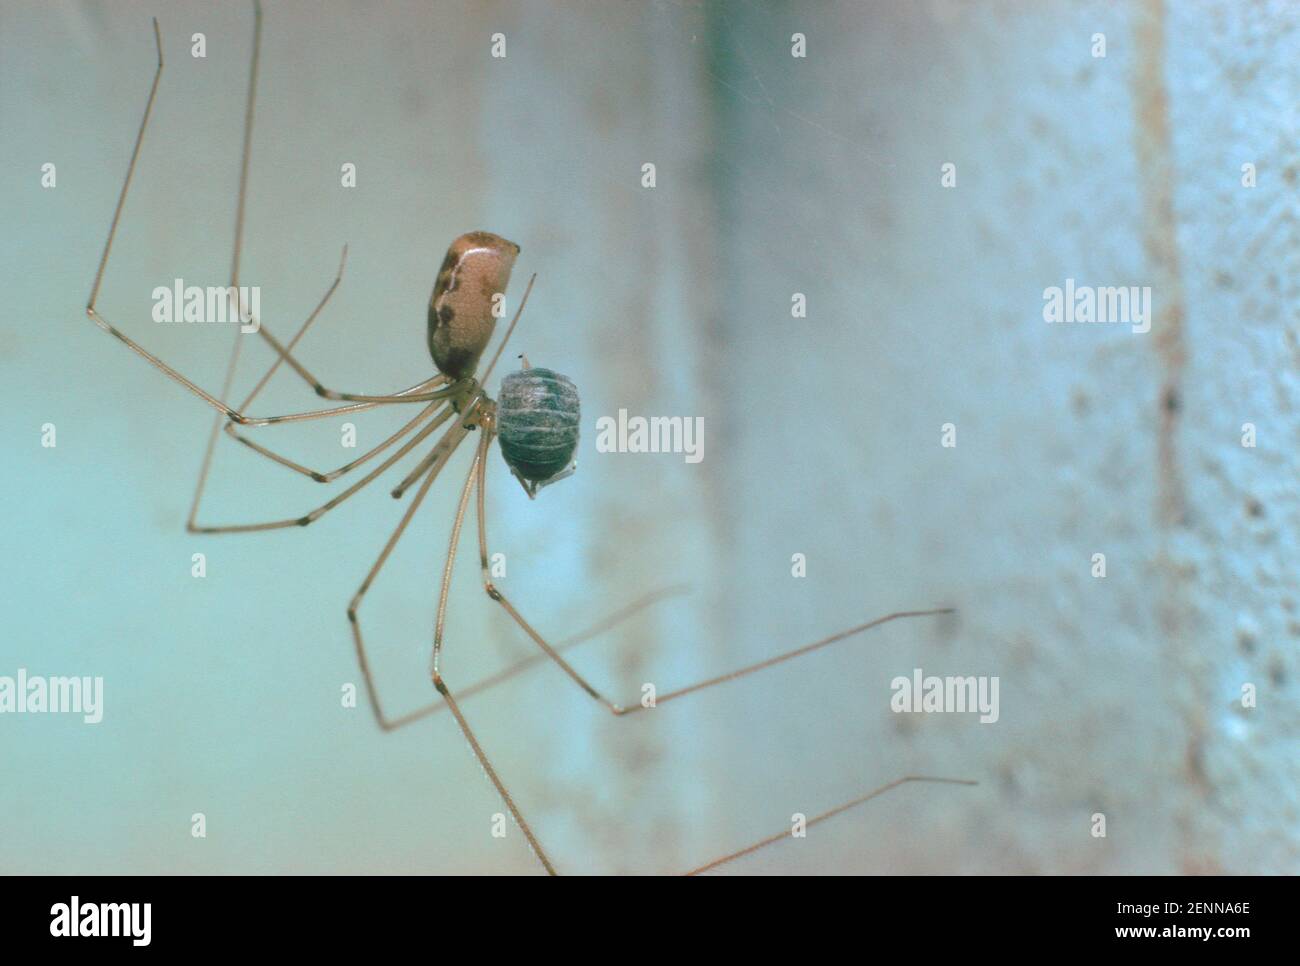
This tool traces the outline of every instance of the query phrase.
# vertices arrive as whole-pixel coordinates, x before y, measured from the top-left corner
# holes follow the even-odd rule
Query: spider
[[[291,339],[281,343],[260,321],[256,329],[276,354],[275,361],[237,408],[227,403],[240,344],[238,336],[220,395],[210,394],[115,327],[97,308],[97,299],[156,98],[164,66],[160,27],[153,19],[157,67],[87,305],[87,315],[100,327],[217,411],[186,525],[188,532],[206,534],[262,531],[310,525],[372,482],[441,428],[448,426],[429,451],[391,492],[397,498],[416,488],[404,514],[349,603],[346,612],[372,712],[382,731],[393,731],[444,708],[449,709],[473,753],[546,872],[557,872],[468,722],[441,668],[449,587],[465,516],[473,499],[483,589],[535,643],[542,653],[460,693],[479,691],[539,660],[549,659],[594,700],[616,716],[624,716],[770,668],[893,620],[951,613],[951,608],[895,612],[745,667],[659,695],[653,702],[619,705],[597,690],[561,655],[565,645],[553,645],[540,635],[490,578],[485,499],[489,449],[498,440],[506,465],[529,496],[575,472],[580,410],[578,391],[570,379],[552,370],[528,365],[504,377],[497,400],[484,388],[524,310],[536,276],[530,278],[516,312],[481,377],[477,367],[491,339],[520,246],[495,234],[476,230],[453,240],[437,277],[428,308],[427,341],[437,373],[411,387],[387,394],[348,393],[329,389],[292,354],[295,347],[322,312],[342,280],[347,256],[346,245],[334,281]],[[440,697],[424,707],[396,718],[385,713],[371,671],[358,614],[364,597],[451,456],[474,433],[478,434],[470,469],[461,488],[440,585],[432,651],[431,682]],[[219,430],[266,458],[321,483],[330,483],[407,439],[357,482],[306,514],[279,520],[218,526],[198,524],[196,518]],[[338,416],[381,406],[425,404],[412,419],[364,455],[325,473],[302,466],[235,429]],[[290,367],[320,396],[346,405],[272,416],[251,416],[247,409],[282,363]],[[261,4],[255,1],[253,43],[245,114],[230,297],[238,293],[246,195],[262,28]],[[911,781],[974,785],[965,779],[907,775],[807,820],[805,827],[815,825]],[[701,865],[687,874],[706,871],[787,838],[785,831]],[[604,622],[606,627],[663,594],[647,597]],[[566,643],[593,635],[595,628]]]

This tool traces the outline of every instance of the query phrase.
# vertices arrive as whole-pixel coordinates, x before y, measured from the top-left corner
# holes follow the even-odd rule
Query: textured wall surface
[[[377,12],[333,4],[268,4],[244,268],[277,335],[311,310],[349,243],[347,278],[301,352],[328,383],[358,391],[403,387],[426,375],[423,308],[448,239],[484,227],[523,244],[512,292],[535,270],[540,279],[510,352],[570,375],[584,394],[578,475],[529,502],[492,456],[489,541],[508,555],[503,587],[543,632],[562,638],[655,587],[692,587],[573,653],[598,686],[629,702],[647,680],[666,690],[899,609],[954,605],[957,615],[898,622],[769,672],[628,719],[613,719],[547,666],[466,704],[481,737],[564,871],[673,871],[745,844],[907,773],[978,779],[978,788],[913,784],[731,868],[736,871],[1300,872],[1300,721],[1296,487],[1295,144],[1300,14],[1288,3],[935,3],[384,4]],[[337,701],[341,683],[358,680],[343,608],[401,512],[382,483],[307,530],[203,540],[182,530],[210,413],[86,322],[83,305],[153,68],[148,16],[159,13],[170,61],[101,304],[108,315],[208,388],[219,384],[231,333],[153,325],[148,293],[173,278],[219,285],[228,267],[252,15],[239,5],[0,4],[0,255],[14,278],[0,329],[7,534],[0,672],[105,674],[107,718],[94,728],[56,716],[0,717],[0,746],[26,780],[1,789],[0,868],[33,871],[535,870],[521,837],[487,834],[498,802],[445,714],[391,736]],[[429,628],[464,453],[437,488],[361,611],[389,708],[401,712],[428,700]],[[453,593],[446,673],[468,683],[530,652],[530,644],[478,591],[472,532]],[[223,446],[203,514],[214,522],[272,518],[317,505],[330,491]],[[890,712],[890,680],[913,672],[1000,678],[1000,720]],[[618,412],[704,417],[705,459],[596,452],[595,419]],[[1072,278],[1084,286],[1151,286],[1152,329],[1044,323],[1043,290]],[[342,463],[337,423],[260,431],[313,465]],[[314,408],[317,397],[284,373],[269,388],[262,412]],[[356,418],[364,446],[401,421],[391,411]],[[207,33],[208,58],[189,57],[188,37]],[[194,811],[208,814],[209,838],[189,837]],[[358,188],[339,187],[341,163],[357,164]],[[44,162],[58,163],[58,188],[39,187]],[[55,451],[38,446],[44,422],[59,426]],[[202,551],[210,576],[190,577],[190,554]],[[495,31],[506,33],[508,57],[488,56]],[[249,350],[242,384],[269,359]],[[791,34],[807,36],[807,57],[791,57]],[[807,296],[807,318],[791,317],[792,294]]]
[[[790,793],[847,799],[858,776],[923,771],[980,777],[976,793],[913,787],[873,806],[907,820],[863,819],[801,852],[808,867],[925,869],[1152,872],[1296,871],[1300,866],[1295,614],[1294,321],[1287,309],[1294,194],[1294,7],[1185,3],[1166,13],[1159,4],[877,5],[869,18],[852,5],[797,12],[716,8],[718,54],[734,159],[721,183],[732,237],[726,343],[738,372],[783,374],[767,386],[771,419],[736,430],[733,493],[747,517],[733,521],[740,586],[769,581],[792,549],[809,553],[810,577],[796,592],[756,595],[728,619],[740,638],[796,636],[814,613],[849,622],[855,597],[863,612],[952,600],[961,614],[949,627],[896,626],[871,643],[871,671],[850,654],[816,659],[842,693],[817,692],[824,721],[799,713],[784,684],[768,678],[766,703],[733,693],[737,712],[756,722],[783,715],[782,740],[754,757],[802,761]],[[915,666],[935,674],[1000,674],[1003,718],[992,726],[958,715],[902,720],[869,698]],[[1155,319],[1147,335],[1123,326],[1045,325],[1041,292],[1070,278],[1087,285],[1151,285]],[[781,56],[794,29],[813,37],[807,63]],[[791,327],[789,292],[808,292],[809,322]],[[727,390],[732,426],[744,422],[745,398]],[[1108,816],[1107,839],[1088,834],[1092,812]],[[956,424],[957,448],[939,448],[939,426]],[[957,187],[940,188],[941,163],[957,164]],[[1093,553],[1106,553],[1107,579],[1089,575]],[[1260,427],[1257,448],[1241,446],[1244,422]],[[1258,166],[1258,188],[1242,187],[1242,163]],[[1258,688],[1259,707],[1241,708],[1242,684]],[[1091,57],[1094,33],[1106,34],[1107,57]],[[834,432],[808,432],[822,418]]]

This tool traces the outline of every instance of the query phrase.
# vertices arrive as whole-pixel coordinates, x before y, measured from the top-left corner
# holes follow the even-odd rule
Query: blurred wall
[[[773,678],[764,704],[734,693],[735,711],[755,722],[782,714],[782,740],[754,755],[811,764],[790,780],[791,792],[847,799],[858,775],[922,771],[980,777],[976,794],[912,787],[842,827],[804,867],[1040,872],[1293,872],[1300,868],[1296,666],[1296,499],[1294,463],[1295,322],[1286,310],[1297,156],[1288,140],[1295,97],[1296,8],[1283,4],[888,4],[712,8],[714,69],[730,153],[718,186],[727,214],[729,305],[723,323],[730,352],[733,452],[735,578],[742,587],[773,581],[792,549],[810,554],[802,609],[781,594],[757,595],[729,620],[738,638],[798,636],[810,617],[859,599],[862,613],[951,600],[962,612],[951,627],[897,626],[870,642],[873,669],[863,677],[859,655],[824,659],[842,693],[816,692],[824,720],[809,719]],[[914,666],[933,674],[1000,674],[1003,716],[995,726],[954,714],[916,722],[889,713],[875,696]],[[1152,286],[1155,319],[1148,335],[1123,326],[1048,326],[1041,316],[1044,288],[1078,284]],[[808,293],[808,322],[790,321],[790,292]],[[809,36],[807,61],[785,56],[794,31]],[[1088,834],[1094,811],[1108,816],[1107,839]],[[1258,708],[1241,709],[1242,684],[1258,688]],[[940,426],[955,424],[957,447],[940,448]],[[757,403],[760,372],[767,419],[745,420]],[[943,163],[957,165],[956,187],[939,187]],[[1096,552],[1107,555],[1107,579],[1089,575]],[[1241,186],[1245,162],[1258,166],[1258,187]],[[1247,421],[1261,434],[1255,449],[1240,445]],[[1091,56],[1100,32],[1107,56]]]
[[[514,291],[536,270],[539,281],[511,351],[571,375],[584,395],[579,474],[529,503],[493,456],[489,541],[508,555],[507,592],[543,632],[561,638],[653,588],[685,582],[692,590],[574,652],[584,674],[626,701],[648,680],[665,690],[897,609],[955,604],[955,618],[898,622],[801,661],[634,718],[612,720],[549,666],[466,704],[471,721],[564,871],[673,871],[740,846],[906,773],[978,778],[977,789],[912,785],[732,868],[738,871],[1250,872],[1299,869],[1294,468],[1286,447],[1298,349],[1288,299],[1296,10],[1283,4],[801,4],[267,4],[244,276],[262,287],[266,325],[280,335],[315,305],[349,243],[347,278],[301,352],[327,383],[367,391],[409,385],[424,376],[423,307],[448,239],[484,227],[523,244]],[[217,285],[228,267],[251,17],[239,4],[0,4],[0,128],[5,266],[15,266],[0,339],[11,548],[2,567],[11,620],[0,667],[106,675],[106,722],[93,728],[54,716],[0,719],[0,740],[26,781],[0,787],[1,868],[29,871],[534,871],[520,837],[487,834],[498,803],[446,715],[387,737],[337,695],[356,674],[343,608],[401,512],[380,484],[304,531],[200,540],[182,528],[209,413],[90,325],[82,310],[153,67],[149,15],[160,15],[169,64],[101,304],[107,314],[209,388],[219,384],[230,334],[153,325],[147,317],[151,287],[174,278]],[[361,614],[393,712],[425,702],[433,603],[464,453],[401,544]],[[472,532],[453,595],[446,673],[467,683],[530,652],[529,642],[479,593]],[[217,523],[289,515],[325,500],[330,491],[223,446],[203,514]],[[1001,719],[891,713],[889,681],[914,670],[1000,677]],[[595,418],[620,410],[705,417],[705,459],[595,452]],[[1153,287],[1153,329],[1045,324],[1042,290],[1066,282]],[[262,432],[315,466],[343,463],[336,423]],[[313,394],[280,375],[261,411],[314,408]],[[382,412],[355,419],[364,447],[401,418]],[[39,448],[42,423],[58,425],[58,449]],[[59,187],[39,187],[43,162],[58,163]],[[189,837],[194,811],[208,814],[209,838]],[[189,57],[189,36],[205,31],[209,57]],[[341,163],[357,164],[358,188],[339,187]],[[1258,687],[1259,707],[1239,708],[1244,682]],[[189,576],[196,551],[208,553],[208,578]],[[1258,188],[1240,186],[1244,162],[1258,165]],[[507,58],[488,56],[496,31],[507,35]],[[243,385],[268,357],[247,351]],[[1258,446],[1240,446],[1243,422],[1258,426]],[[807,36],[807,58],[791,57],[791,34]],[[1092,554],[1106,554],[1107,578],[1091,577]],[[1090,835],[1093,813],[1107,815],[1107,838]],[[807,296],[807,318],[791,317],[792,294]]]

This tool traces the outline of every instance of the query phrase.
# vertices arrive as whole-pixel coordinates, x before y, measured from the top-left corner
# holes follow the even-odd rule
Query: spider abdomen
[[[574,383],[565,376],[545,368],[528,368],[508,375],[503,380],[497,404],[497,424],[502,455],[512,470],[524,481],[541,485],[551,481],[570,468],[579,439],[579,397]]]
[[[457,237],[449,247],[436,281],[428,307],[428,346],[439,371],[455,380],[472,376],[482,353],[491,338],[497,318],[497,300],[506,289],[520,246],[490,232],[474,231]]]

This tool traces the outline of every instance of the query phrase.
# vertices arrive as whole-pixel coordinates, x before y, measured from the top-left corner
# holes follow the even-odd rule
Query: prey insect
[[[347,618],[371,708],[380,728],[390,732],[444,709],[450,711],[471,750],[546,872],[557,870],[476,735],[457,698],[487,688],[533,663],[551,661],[583,692],[618,717],[644,710],[644,704],[617,704],[590,683],[563,654],[568,644],[553,644],[543,637],[490,578],[486,521],[486,485],[491,446],[498,441],[505,464],[529,497],[574,473],[580,414],[578,392],[572,381],[552,369],[524,367],[504,377],[497,399],[485,387],[525,307],[536,276],[530,279],[506,331],[480,377],[479,364],[495,333],[499,302],[503,297],[521,247],[485,230],[470,232],[454,239],[439,270],[428,307],[427,343],[437,373],[411,387],[388,393],[343,392],[326,387],[294,354],[300,340],[320,315],[343,279],[347,248],[332,284],[290,340],[277,340],[260,320],[255,329],[274,352],[274,361],[239,405],[228,404],[243,335],[237,334],[221,392],[210,394],[115,327],[97,307],[98,296],[155,102],[164,66],[161,32],[153,20],[158,63],[87,306],[87,315],[101,328],[217,411],[187,522],[188,531],[206,534],[266,531],[310,525],[366,487],[440,430],[441,434],[391,492],[397,499],[415,490],[401,518],[347,606]],[[364,598],[453,454],[477,433],[472,460],[457,501],[435,616],[430,677],[438,696],[426,706],[396,717],[386,713],[372,673],[359,615]],[[454,692],[443,670],[444,635],[450,585],[463,525],[473,502],[483,589],[537,647],[540,653],[495,678]],[[222,431],[266,459],[321,483],[331,483],[381,455],[378,465],[331,499],[305,513],[284,519],[220,525],[200,524],[197,518],[215,444]],[[319,419],[394,405],[419,405],[419,412],[389,437],[350,463],[325,471],[305,467],[256,441],[240,429]],[[777,666],[893,620],[949,613],[948,608],[893,613],[751,665],[659,695],[653,707]],[[255,4],[253,48],[248,84],[230,289],[238,292],[262,27],[261,5]],[[284,364],[322,397],[344,405],[277,415],[252,415],[249,408],[272,376]],[[965,780],[908,775],[806,821],[815,825],[902,785],[915,782],[975,784]],[[691,872],[703,872],[778,842],[785,834],[773,836],[699,866]],[[631,606],[613,621],[653,601],[653,596]]]

